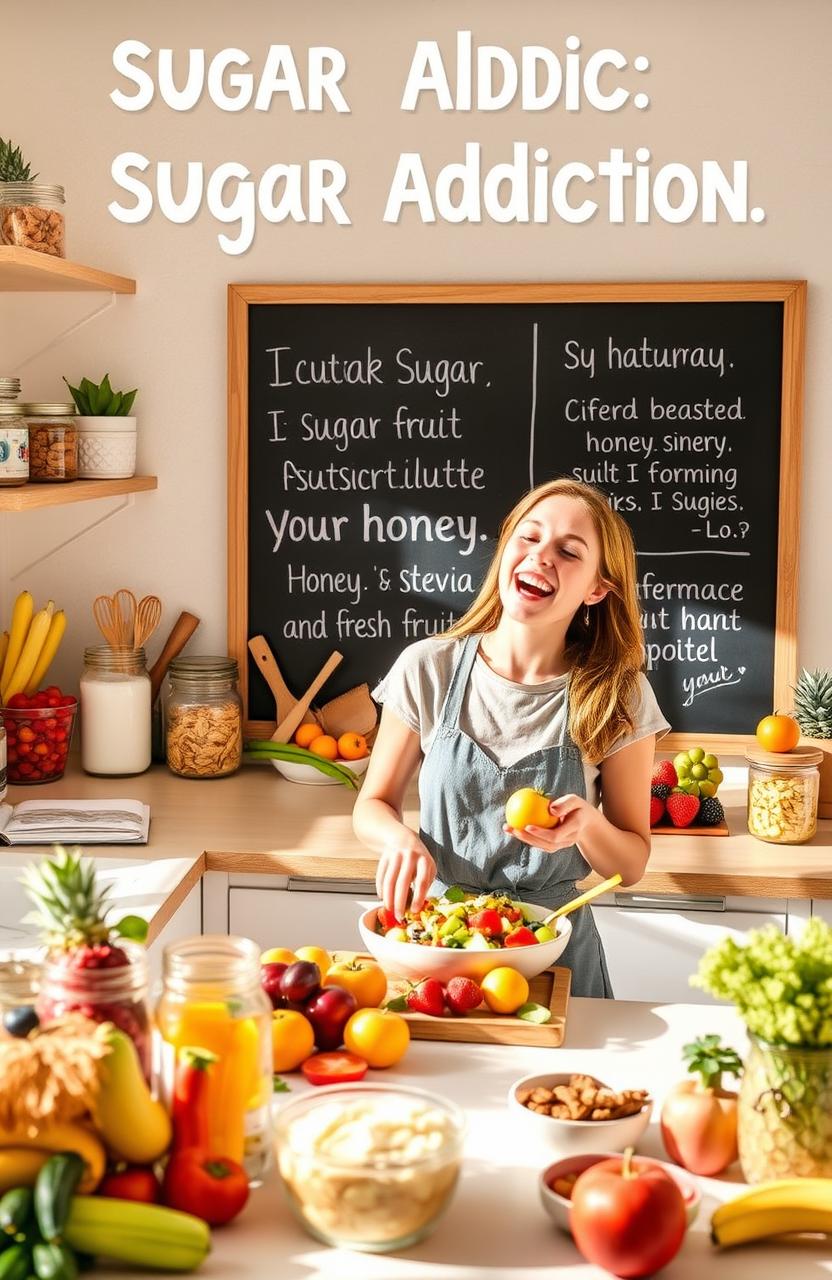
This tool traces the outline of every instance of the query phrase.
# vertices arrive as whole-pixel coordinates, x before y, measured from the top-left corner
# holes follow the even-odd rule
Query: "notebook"
[[[150,806],[139,801],[126,799],[90,800],[62,800],[26,800],[15,805],[0,804],[0,844],[10,846],[62,843],[73,844],[94,844],[147,843],[150,823]]]

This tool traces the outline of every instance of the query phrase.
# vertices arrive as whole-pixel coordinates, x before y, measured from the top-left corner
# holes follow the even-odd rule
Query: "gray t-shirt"
[[[562,743],[566,735],[568,674],[532,685],[513,682],[493,671],[478,652],[462,704],[460,726],[500,767],[508,767],[536,750]],[[420,738],[423,755],[430,746],[464,640],[438,637],[421,640],[405,648],[391,669],[373,691],[373,698],[390,708]],[[634,710],[634,732],[620,738],[609,755],[649,735],[663,736],[670,728],[643,673],[640,678],[640,702]],[[596,806],[600,800],[599,767],[584,759],[586,798]]]

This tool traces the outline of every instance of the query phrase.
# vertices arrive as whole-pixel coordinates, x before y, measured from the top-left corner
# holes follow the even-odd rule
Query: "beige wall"
[[[127,5],[102,0],[48,1],[36,11],[12,7],[3,17],[0,132],[20,142],[45,180],[66,185],[70,257],[137,278],[139,292],[57,342],[62,332],[107,302],[105,295],[0,296],[0,373],[20,371],[27,399],[61,396],[62,378],[110,373],[117,386],[139,386],[140,470],[158,473],[159,491],[122,504],[114,501],[6,517],[0,528],[4,605],[23,585],[68,607],[71,629],[57,675],[74,685],[81,646],[95,639],[89,604],[96,593],[124,584],[163,596],[167,625],[184,606],[203,617],[200,648],[218,650],[225,644],[225,285],[231,281],[553,280],[805,277],[810,281],[802,516],[799,661],[810,666],[832,664],[829,556],[832,539],[832,375],[826,353],[832,345],[828,48],[832,45],[832,6],[823,0],[619,0],[392,2],[322,0],[292,3],[145,0]],[[513,140],[548,146],[555,161],[600,159],[613,146],[649,146],[656,161],[749,160],[752,202],[768,210],[764,225],[609,225],[604,214],[582,226],[423,225],[410,213],[395,227],[381,222],[387,191],[399,152],[419,149],[432,167],[460,158],[465,141],[480,140],[489,164],[508,157]],[[400,94],[416,40],[436,37],[450,53],[456,30],[468,28],[482,44],[548,44],[561,53],[566,35],[577,33],[588,50],[607,45],[650,56],[649,111],[524,114],[515,106],[497,114],[442,115],[429,103],[408,117],[399,111]],[[256,174],[271,163],[321,155],[338,158],[349,171],[351,227],[260,224],[252,250],[237,259],[220,252],[218,226],[206,212],[188,226],[175,226],[156,214],[141,226],[122,226],[106,212],[117,194],[108,171],[113,156],[129,149],[174,162],[239,160]],[[347,55],[350,115],[293,113],[280,104],[266,113],[223,114],[208,100],[182,115],[157,102],[140,114],[121,113],[108,98],[119,82],[111,65],[112,48],[126,37],[176,49],[242,47],[258,66],[269,44],[334,45]]]

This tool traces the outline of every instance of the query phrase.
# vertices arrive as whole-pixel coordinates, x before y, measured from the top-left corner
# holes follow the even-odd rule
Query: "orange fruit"
[[[311,1023],[301,1012],[287,1009],[278,1009],[272,1013],[272,1049],[273,1071],[278,1072],[294,1070],[311,1055],[314,1049],[314,1033]]]
[[[353,731],[344,732],[338,739],[337,744],[340,758],[347,760],[357,760],[366,757],[369,752],[365,736]]]
[[[764,750],[780,753],[791,751],[798,743],[801,731],[798,723],[793,717],[783,714],[775,713],[763,718],[757,726],[756,737],[759,744]]]
[[[294,742],[301,747],[308,748],[315,739],[322,734],[321,726],[316,723],[304,723],[299,726],[294,735]]]
[[[372,961],[354,958],[334,962],[323,978],[323,986],[339,986],[352,993],[356,1000],[358,1008],[379,1006],[385,998],[387,991],[387,977],[379,965]]]
[[[368,1007],[357,1010],[349,1019],[344,1029],[344,1044],[349,1051],[360,1056],[373,1068],[384,1068],[394,1065],[404,1056],[410,1041],[410,1032],[406,1020],[393,1011]]]
[[[276,947],[266,950],[261,954],[260,961],[261,965],[272,963],[282,963],[289,964],[294,963],[297,958],[296,953],[287,948]]]
[[[332,958],[329,952],[322,948],[314,945],[307,945],[296,949],[295,954],[298,960],[302,960],[316,964],[320,971],[322,979],[326,974],[332,964]]]
[[[505,966],[490,970],[479,983],[486,1003],[493,1013],[512,1014],[529,999],[529,985],[525,977],[516,970]]]
[[[319,734],[312,742],[308,744],[308,749],[313,753],[329,760],[335,760],[338,755],[338,745],[336,739],[329,735]]]
[[[520,829],[530,825],[546,828],[553,828],[558,824],[559,818],[549,813],[549,798],[533,788],[522,788],[512,794],[507,802],[505,812],[507,826]]]

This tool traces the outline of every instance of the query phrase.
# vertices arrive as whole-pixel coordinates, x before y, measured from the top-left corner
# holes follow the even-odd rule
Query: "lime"
[[[689,749],[688,754],[691,761],[695,764],[697,764],[703,761],[705,754],[704,749],[698,747]]]

